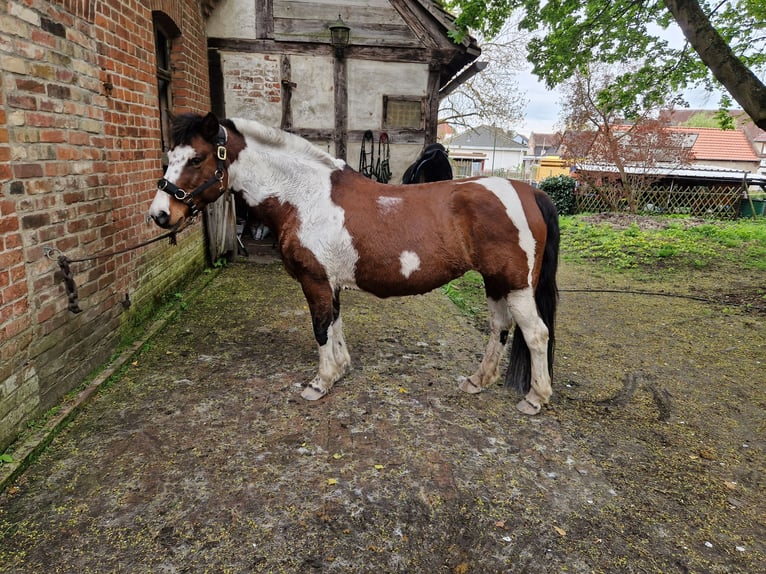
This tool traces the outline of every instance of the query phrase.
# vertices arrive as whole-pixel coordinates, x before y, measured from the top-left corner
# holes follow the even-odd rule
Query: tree
[[[496,125],[510,127],[522,118],[526,100],[523,92],[519,87],[515,77],[515,71],[523,67],[523,37],[513,33],[510,25],[506,24],[492,40],[482,42],[482,61],[487,64],[486,68],[463,83],[440,102],[439,113],[440,122],[466,127],[477,127],[481,125]]]
[[[578,179],[596,191],[609,208],[616,211],[625,206],[634,214],[639,208],[639,198],[661,175],[691,161],[691,148],[684,135],[670,130],[666,115],[656,114],[653,109],[646,108],[627,125],[610,102],[601,96],[622,72],[613,66],[594,66],[586,73],[578,73],[564,84],[562,103],[566,129],[562,138],[562,158],[571,166],[577,166]]]
[[[447,0],[459,13],[456,23],[463,31],[473,27],[490,34],[499,28],[516,9],[524,13],[519,25],[522,30],[538,32],[527,42],[528,58],[533,65],[533,70],[550,88],[558,85],[593,62],[612,64],[620,62],[637,62],[635,68],[618,77],[603,98],[629,118],[645,108],[663,103],[669,96],[688,86],[703,84],[711,89],[718,81],[760,128],[766,129],[766,86],[755,74],[766,70],[766,36],[763,31],[766,20],[766,3],[760,0]],[[674,49],[658,31],[667,29],[674,22],[679,26],[688,44]]]

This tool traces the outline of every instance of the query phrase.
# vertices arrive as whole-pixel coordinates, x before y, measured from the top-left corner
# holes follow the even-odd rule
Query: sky
[[[558,131],[560,107],[559,103],[560,95],[557,91],[549,91],[530,70],[518,73],[517,77],[520,88],[527,91],[528,104],[526,110],[525,118],[522,124],[513,127],[517,132],[529,136],[530,132],[551,133]],[[713,109],[717,111],[720,92],[708,93],[702,88],[685,91],[683,94],[691,109]],[[667,40],[671,47],[679,48],[684,44],[685,40],[681,31],[672,21],[667,29],[661,29],[654,25],[649,25],[649,30]]]
[[[516,131],[524,135],[529,136],[531,132],[544,133],[554,133],[560,128],[558,124],[560,111],[560,94],[556,91],[551,91],[530,72],[520,72],[517,76],[519,87],[526,91],[528,103],[524,120],[520,124],[513,126]],[[709,94],[702,88],[694,90],[688,90],[684,94],[692,109],[718,109],[718,94]]]

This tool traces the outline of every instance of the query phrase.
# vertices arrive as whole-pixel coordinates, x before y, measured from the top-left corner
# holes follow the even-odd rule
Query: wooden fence
[[[729,219],[738,218],[740,211],[740,203],[743,196],[743,189],[741,185],[711,188],[703,186],[687,187],[662,187],[643,190],[633,192],[632,201],[625,197],[624,188],[604,186],[598,188],[582,186],[575,192],[578,213],[614,211],[621,212],[630,212],[632,204],[636,213],[649,214],[681,214]]]

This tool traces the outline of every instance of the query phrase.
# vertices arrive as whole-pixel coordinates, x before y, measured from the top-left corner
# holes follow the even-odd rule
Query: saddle
[[[435,143],[427,146],[419,158],[407,169],[403,178],[403,184],[409,184],[446,180],[452,179],[453,175],[447,152],[443,145],[439,143]]]

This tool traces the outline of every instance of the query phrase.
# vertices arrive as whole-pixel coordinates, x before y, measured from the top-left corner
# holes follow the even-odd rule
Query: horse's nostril
[[[170,218],[167,212],[162,211],[157,214],[152,214],[153,219],[158,226],[165,228],[169,226],[169,220]]]

